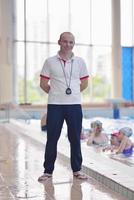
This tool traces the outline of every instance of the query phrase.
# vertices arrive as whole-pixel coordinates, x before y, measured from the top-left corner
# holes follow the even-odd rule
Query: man
[[[43,68],[41,72],[40,86],[48,95],[47,118],[47,138],[45,154],[44,169],[44,174],[37,180],[44,181],[51,177],[54,169],[54,164],[56,159],[57,153],[57,143],[60,136],[64,120],[66,121],[67,127],[67,133],[70,144],[71,154],[71,166],[74,176],[80,179],[84,179],[88,178],[81,172],[82,157],[81,152],[80,136],[82,128],[82,121],[81,96],[80,92],[87,88],[88,84],[88,74],[87,69],[85,63],[82,58],[74,56],[72,50],[75,43],[75,39],[72,33],[68,32],[63,32],[60,36],[58,42],[60,49],[57,55],[49,58],[45,62]]]

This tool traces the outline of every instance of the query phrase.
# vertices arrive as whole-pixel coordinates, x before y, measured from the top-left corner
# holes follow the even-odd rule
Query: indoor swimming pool
[[[87,134],[89,133],[90,127],[91,122],[97,120],[101,121],[103,125],[103,132],[105,132],[109,137],[110,139],[110,135],[114,132],[117,131],[121,128],[126,127],[131,127],[133,131],[133,135],[129,138],[134,142],[134,119],[126,117],[125,117],[121,119],[104,118],[102,117],[96,117],[94,118],[90,118],[86,119],[86,118],[83,119],[83,123],[84,133]],[[125,157],[121,154],[118,155],[114,153],[109,152],[111,151],[107,151],[104,153],[103,151],[103,156],[110,157],[110,158],[128,166],[134,166],[134,153],[129,157]],[[40,120],[34,120],[36,119],[30,121],[32,122],[28,125],[31,125],[35,130],[39,131],[40,129]],[[67,130],[66,123],[63,124],[62,135],[63,137],[67,137]],[[87,146],[86,143],[86,141],[83,141],[83,146]],[[96,148],[95,146],[94,148]]]

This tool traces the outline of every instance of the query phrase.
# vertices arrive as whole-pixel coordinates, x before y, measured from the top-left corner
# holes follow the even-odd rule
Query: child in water
[[[108,142],[108,136],[104,133],[102,131],[102,122],[101,122],[98,120],[97,120],[93,122],[92,123],[93,128],[92,126],[92,132],[88,138],[87,145],[91,145],[93,144],[102,146],[107,144]]]
[[[118,133],[120,132],[115,131],[111,134],[110,143],[108,146],[103,149],[103,151],[108,151],[108,150],[112,152],[113,152],[113,151],[118,149],[120,145],[120,142],[118,138]]]
[[[121,128],[119,131],[118,136],[117,135],[119,142],[120,140],[120,144],[116,152],[116,154],[122,153],[123,155],[127,156],[131,156],[133,152],[133,146],[134,146],[132,142],[129,138],[132,134],[132,129],[128,127],[123,127],[125,128]]]

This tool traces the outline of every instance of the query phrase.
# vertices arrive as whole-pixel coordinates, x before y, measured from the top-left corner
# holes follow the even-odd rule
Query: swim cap
[[[122,128],[118,131],[121,132],[126,136],[128,137],[132,136],[133,132],[133,130],[132,129],[128,127],[123,127],[125,128]]]
[[[111,135],[112,136],[118,137],[119,132],[115,131],[117,132],[114,131]]]
[[[98,120],[96,120],[95,122],[94,120],[94,125],[97,126],[102,126],[102,122]]]

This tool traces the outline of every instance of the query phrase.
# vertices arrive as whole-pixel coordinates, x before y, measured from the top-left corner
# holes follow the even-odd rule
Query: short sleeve
[[[81,60],[80,65],[80,78],[81,80],[89,77],[89,73],[85,62],[82,58]]]
[[[46,78],[50,78],[50,69],[49,65],[48,60],[46,60],[41,71],[40,76]]]

